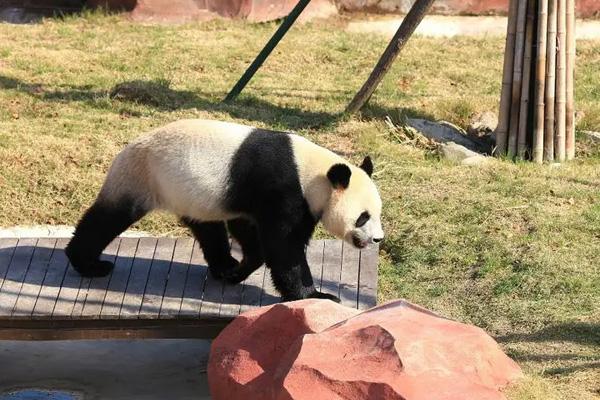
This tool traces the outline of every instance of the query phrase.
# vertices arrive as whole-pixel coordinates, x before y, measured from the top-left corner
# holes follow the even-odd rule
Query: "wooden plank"
[[[361,250],[360,257],[358,291],[358,308],[362,310],[374,307],[377,303],[378,270],[378,259],[379,247],[371,245],[371,246]]]
[[[218,317],[223,297],[224,285],[223,281],[217,280],[208,271],[206,278],[200,313],[201,317]]]
[[[33,310],[32,317],[44,319],[48,318],[52,315],[69,263],[68,259],[64,251],[69,239],[63,238],[57,240],[45,277],[40,289],[39,295]]]
[[[252,273],[243,283],[240,313],[241,313],[260,306],[261,297],[262,293],[262,289],[266,268],[264,265]]]
[[[316,290],[321,291],[322,273],[324,250],[324,241],[311,241],[307,249],[306,254],[307,261],[310,268],[313,279],[314,285]]]
[[[239,315],[241,306],[243,286],[242,283],[233,285],[225,283],[223,289],[222,301],[219,313],[219,317],[233,317]],[[231,248],[232,256],[239,261],[241,261],[243,257],[240,245],[236,242],[233,242]]]
[[[15,305],[24,280],[28,270],[37,241],[37,239],[19,239],[4,279],[0,293],[0,317],[10,317],[13,309]]]
[[[324,243],[323,268],[322,277],[321,292],[329,294],[339,296],[341,269],[342,242],[338,240],[325,240]]]
[[[92,278],[87,293],[80,315],[82,318],[99,318],[100,316],[103,304],[114,269],[108,276]],[[105,249],[101,257],[101,259],[109,261],[114,263],[118,253],[121,239],[117,238]]]
[[[79,290],[77,295],[76,300],[71,313],[71,318],[79,318],[83,316],[83,311],[88,295],[91,291],[91,286],[93,281],[97,280],[98,278],[94,278],[82,277],[80,284]],[[117,238],[110,243],[103,252],[100,258],[106,260],[114,262],[115,257],[118,250],[119,239]],[[105,281],[106,277],[99,278],[103,283]]]
[[[208,273],[206,262],[205,262],[202,251],[196,241],[193,248],[192,256],[185,283],[184,295],[179,313],[179,317],[186,318],[199,318],[202,304],[204,290]]]
[[[348,307],[357,308],[358,302],[358,287],[359,271],[360,251],[348,243],[342,242],[342,249],[341,275],[340,280],[340,294],[341,304]]]
[[[9,268],[18,240],[17,238],[0,238],[0,288],[2,287],[4,279]]]
[[[139,242],[131,270],[130,275],[119,316],[119,318],[137,318],[142,304],[143,296],[157,243],[157,239],[153,238],[141,238]]]
[[[160,238],[158,241],[151,267],[150,273],[144,293],[142,304],[140,311],[139,318],[155,319],[159,317],[163,298],[165,293],[166,286],[176,241],[176,239],[170,238]]]
[[[137,248],[139,242],[139,238],[121,238],[114,269],[111,275],[106,294],[103,301],[100,314],[100,319],[118,319],[125,294]]]
[[[276,289],[273,283],[271,275],[271,270],[268,268],[266,268],[262,287],[261,300],[261,306],[265,306],[270,305],[277,303],[281,301],[281,295]]]
[[[57,300],[52,313],[52,319],[62,319],[70,317],[79,291],[79,288],[83,279],[79,273],[75,271],[70,262],[63,279]]]
[[[38,240],[33,256],[18,297],[12,312],[12,317],[20,317],[29,316],[32,314],[44,280],[54,249],[57,239],[43,238]]]
[[[160,318],[170,319],[177,318],[183,301],[186,279],[190,264],[194,243],[193,239],[189,238],[179,238],[176,242],[164,295],[159,314]]]

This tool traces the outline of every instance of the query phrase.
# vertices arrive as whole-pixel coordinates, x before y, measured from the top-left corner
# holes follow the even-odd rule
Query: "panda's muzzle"
[[[361,249],[365,248],[368,244],[368,242],[360,239],[358,236],[354,235],[352,237],[352,242],[354,246],[360,249]]]

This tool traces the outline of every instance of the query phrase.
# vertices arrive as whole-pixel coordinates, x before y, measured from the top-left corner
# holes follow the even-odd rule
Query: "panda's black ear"
[[[346,189],[349,185],[351,174],[351,170],[347,165],[343,164],[335,164],[328,170],[327,176],[334,188],[339,189],[341,188]]]
[[[362,169],[366,172],[369,177],[371,177],[372,173],[373,173],[374,167],[371,159],[370,156],[366,156],[360,166],[361,170]]]

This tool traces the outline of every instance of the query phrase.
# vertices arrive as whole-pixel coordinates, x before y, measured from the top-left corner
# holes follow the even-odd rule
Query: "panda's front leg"
[[[317,298],[328,299],[339,303],[340,299],[338,297],[320,292],[315,289],[309,266],[306,259],[305,248],[305,240],[291,235],[286,235],[271,231],[273,232],[265,232],[261,235],[266,263],[270,269],[273,283],[276,289],[281,293],[283,301],[290,301],[311,298]]]

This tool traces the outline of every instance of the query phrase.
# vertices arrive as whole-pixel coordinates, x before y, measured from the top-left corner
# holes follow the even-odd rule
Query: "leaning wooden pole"
[[[224,100],[225,102],[234,101],[269,56],[273,50],[285,35],[305,8],[310,2],[310,0],[299,0],[299,1],[282,23],[242,76],[230,91]]]
[[[511,115],[510,115],[513,74],[515,47],[515,43],[517,27],[518,0],[510,0],[507,29],[507,35],[506,39],[504,64],[500,106],[499,115],[499,122],[496,131],[496,144],[495,155],[506,155],[508,140],[508,132],[510,124]]]
[[[519,115],[521,95],[522,75],[525,40],[526,19],[527,11],[527,0],[519,0],[517,16],[517,26],[515,42],[515,50],[513,72],[513,77],[510,114],[511,114],[508,136],[508,143],[507,154],[509,158],[515,157],[517,150],[517,144],[519,121]]]
[[[521,100],[519,116],[519,125],[517,137],[517,157],[523,160],[526,156],[527,146],[527,139],[530,116],[529,112],[531,79],[532,75],[532,60],[535,25],[535,15],[536,11],[535,4],[535,0],[528,0],[527,5],[527,17],[525,35],[525,48],[524,55],[522,79]]]
[[[575,156],[575,124],[574,101],[574,73],[576,61],[576,48],[575,13],[575,0],[567,0],[566,5],[566,51],[567,55],[566,72],[566,156],[568,160],[572,160]]]
[[[566,70],[567,60],[566,10],[567,0],[558,0],[558,26],[557,30],[558,38],[557,76],[556,101],[556,112],[555,119],[556,123],[555,144],[555,159],[560,162],[565,161],[566,157],[566,82],[567,72]]]
[[[359,111],[370,98],[381,81],[391,67],[394,61],[427,13],[431,7],[435,0],[416,0],[410,11],[406,16],[369,77],[365,83],[347,107],[345,112],[352,113]]]
[[[544,161],[554,161],[555,112],[556,75],[557,35],[557,14],[558,0],[549,0],[548,7],[548,23],[547,46],[547,62],[545,108],[544,157]]]
[[[544,145],[545,101],[546,69],[547,37],[548,25],[548,0],[539,0],[538,11],[538,35],[536,65],[535,92],[535,105],[534,128],[532,158],[535,163],[543,163]]]

